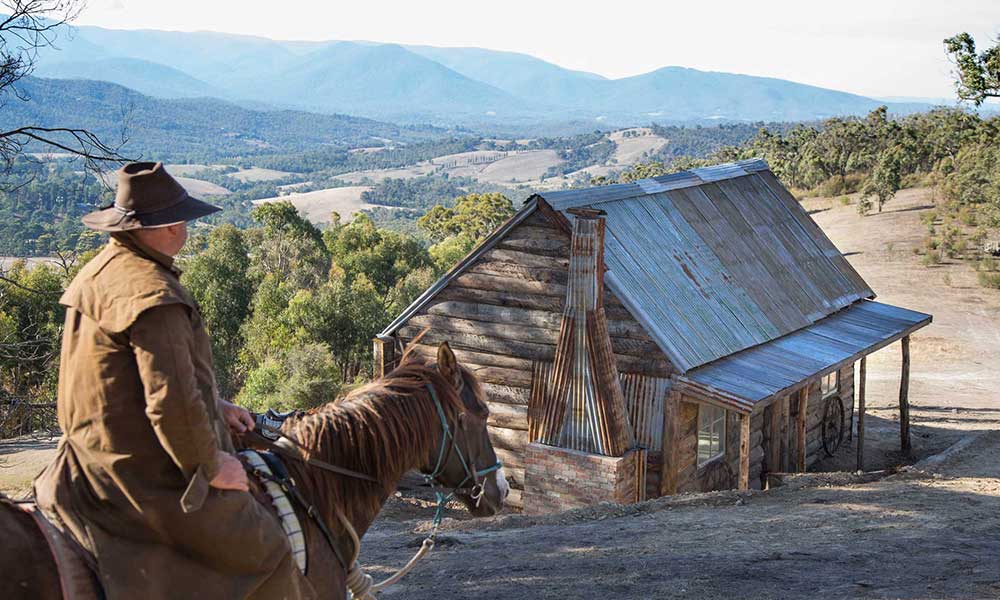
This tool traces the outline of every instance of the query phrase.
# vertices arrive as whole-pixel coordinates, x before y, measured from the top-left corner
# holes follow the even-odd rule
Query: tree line
[[[379,228],[363,213],[348,223],[336,216],[323,230],[304,219],[289,202],[260,204],[251,213],[253,225],[244,229],[225,223],[193,238],[178,261],[184,282],[197,301],[211,337],[220,392],[253,409],[310,407],[333,398],[340,389],[371,377],[371,341],[375,334],[454,262],[513,213],[512,202],[498,194],[460,196],[451,208],[440,207],[419,223],[425,235],[436,242],[429,247],[415,237]],[[0,400],[14,398],[45,402],[55,400],[63,309],[58,304],[59,295],[79,269],[99,251],[94,248],[68,257],[64,263],[30,265],[22,260],[0,268]]]

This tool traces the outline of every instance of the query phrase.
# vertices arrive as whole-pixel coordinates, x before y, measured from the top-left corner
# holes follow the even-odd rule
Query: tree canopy
[[[971,101],[978,107],[987,99],[1000,97],[1000,42],[981,52],[977,52],[976,42],[971,35],[963,32],[943,41],[946,51],[955,65],[955,87],[959,99]]]

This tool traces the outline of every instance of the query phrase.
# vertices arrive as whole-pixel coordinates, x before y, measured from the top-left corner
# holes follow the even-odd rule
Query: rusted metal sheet
[[[635,437],[636,444],[648,449],[659,450],[662,445],[664,400],[670,388],[670,379],[647,376],[629,373],[621,373],[619,377],[629,423]]]
[[[620,456],[633,446],[633,436],[630,428],[603,307],[603,221],[591,212],[583,212],[574,219],[566,302],[553,366],[535,365],[529,431],[531,440],[571,449],[612,456]]]
[[[835,370],[909,334],[931,322],[930,315],[872,301],[862,300],[801,330],[695,369],[682,376],[677,384],[721,391],[736,397],[751,408],[756,403],[789,393],[808,380]]]

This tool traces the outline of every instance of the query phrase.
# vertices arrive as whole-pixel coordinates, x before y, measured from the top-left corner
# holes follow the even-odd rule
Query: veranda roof
[[[810,379],[832,372],[908,335],[932,322],[931,315],[872,301],[862,300],[804,328],[771,341],[720,359],[692,370],[678,379],[679,389],[714,399],[742,412],[749,412],[759,402],[786,395]]]

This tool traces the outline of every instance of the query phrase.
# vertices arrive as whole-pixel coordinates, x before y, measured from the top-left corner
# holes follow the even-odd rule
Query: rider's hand
[[[219,469],[216,475],[208,484],[213,488],[223,490],[227,490],[248,491],[248,482],[246,473],[241,462],[235,457],[222,451],[218,451],[219,465]]]
[[[223,417],[231,432],[235,434],[244,433],[249,430],[253,430],[255,426],[255,422],[248,410],[224,400],[220,400],[220,405],[223,415]]]

